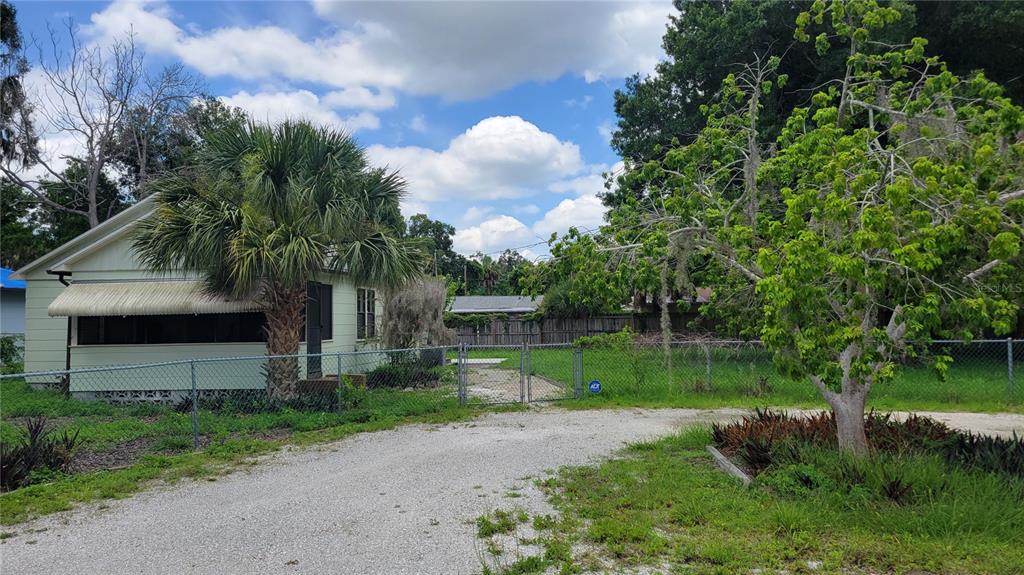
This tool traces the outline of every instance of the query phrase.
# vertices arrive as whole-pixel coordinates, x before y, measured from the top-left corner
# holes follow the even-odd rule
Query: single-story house
[[[252,357],[257,359],[196,364],[198,385],[203,389],[256,388],[266,385],[262,372],[265,352],[264,316],[255,302],[206,295],[199,277],[185,272],[157,275],[145,269],[131,247],[131,232],[135,224],[153,212],[153,200],[145,199],[22,268],[11,277],[26,282],[25,319],[25,370],[30,372],[215,358]],[[347,277],[325,274],[309,285],[306,315],[315,319],[307,323],[300,352],[336,354],[374,348],[382,305],[374,289],[355,285]],[[77,374],[70,379],[71,392],[125,392],[152,391],[159,395],[169,389],[179,390],[190,385],[189,365],[177,365],[91,374]],[[315,377],[319,362],[300,362],[304,375]],[[322,373],[337,373],[339,366],[331,357],[323,361]]]
[[[24,334],[25,328],[25,298],[26,282],[22,280],[11,279],[12,270],[5,268],[0,268],[0,336],[20,336]]]
[[[519,316],[537,311],[543,300],[543,296],[532,297],[526,296],[456,296],[449,313],[458,314],[505,314],[511,317]]]

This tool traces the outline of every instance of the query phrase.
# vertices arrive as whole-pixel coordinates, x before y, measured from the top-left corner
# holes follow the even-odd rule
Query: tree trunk
[[[847,451],[859,456],[867,455],[869,447],[865,431],[865,408],[866,392],[860,388],[851,390],[845,390],[840,393],[833,394],[829,401],[835,416],[837,427],[837,439],[840,450]]]
[[[289,400],[296,396],[299,373],[298,358],[293,356],[299,352],[300,334],[303,324],[303,312],[305,307],[306,291],[304,287],[286,288],[271,286],[265,295],[266,307],[265,311],[266,321],[267,353],[272,356],[287,355],[293,357],[272,358],[267,361],[267,395],[273,400]]]

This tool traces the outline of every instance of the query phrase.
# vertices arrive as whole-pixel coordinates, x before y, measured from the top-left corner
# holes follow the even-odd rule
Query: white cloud
[[[597,131],[602,138],[608,143],[611,143],[612,136],[615,129],[615,126],[611,120],[607,120],[600,123],[597,127]]]
[[[366,129],[373,130],[379,128],[380,122],[378,116],[366,111],[343,117],[326,105],[326,101],[306,89],[288,92],[264,92],[252,93],[241,91],[232,96],[226,96],[219,98],[226,104],[243,108],[253,119],[274,123],[288,119],[304,119],[319,124],[331,125],[350,132]]]
[[[411,70],[403,64],[389,65],[366,51],[371,43],[386,42],[391,32],[373,24],[359,25],[308,41],[281,27],[269,25],[246,27],[230,26],[197,32],[192,25],[183,30],[172,19],[174,15],[164,2],[133,2],[129,0],[115,0],[103,10],[92,15],[91,24],[86,31],[97,41],[101,42],[120,37],[130,31],[136,33],[135,42],[148,51],[173,54],[206,76],[227,76],[247,80],[280,79],[311,82],[337,87],[397,87],[405,82],[405,74]]]
[[[451,141],[446,149],[441,152],[421,147],[404,147],[392,148],[380,145],[372,145],[366,150],[373,163],[399,169],[408,182],[413,201],[427,202],[456,198],[465,199],[494,199],[523,197],[544,188],[552,181],[574,175],[585,167],[577,145],[563,141],[517,116],[498,116],[484,119]]]
[[[588,195],[573,199],[565,199],[544,215],[542,219],[533,224],[532,229],[536,235],[545,238],[549,237],[552,232],[562,235],[571,227],[576,227],[581,231],[596,230],[603,222],[605,208],[598,197],[592,195]]]
[[[481,222],[479,225],[457,231],[453,239],[453,246],[456,251],[468,255],[479,251],[489,253],[538,241],[527,226],[519,220],[510,216],[502,215]]]
[[[526,205],[521,205],[514,208],[513,209],[514,212],[524,214],[534,214],[539,213],[540,209],[536,204],[524,204]]]
[[[410,121],[409,128],[414,131],[422,133],[427,131],[427,124],[423,115],[417,115]]]
[[[466,210],[466,211],[462,217],[462,222],[469,224],[475,223],[481,220],[493,211],[493,207],[489,206],[472,206]]]
[[[604,174],[615,174],[623,170],[623,163],[620,161],[611,166],[604,164],[596,164],[588,167],[589,173],[573,178],[556,182],[550,185],[548,189],[556,193],[571,193],[579,196],[600,194],[606,191],[605,184],[606,179]]]
[[[339,3],[328,0],[313,0],[317,13],[345,27],[371,23],[391,33],[365,40],[366,51],[386,64],[404,63],[406,71],[404,89],[419,94],[438,94],[450,99],[467,99],[487,95],[529,80],[551,80],[567,73],[580,75],[589,81],[651,71],[662,53],[661,42],[668,16],[673,10],[670,2],[460,2],[456,3],[394,2]]]
[[[371,110],[382,110],[394,107],[396,100],[393,94],[389,91],[380,91],[374,92],[364,86],[353,86],[330,92],[324,95],[322,99],[326,105],[336,108],[353,108]]]
[[[303,38],[277,25],[229,26],[198,31],[191,23],[175,24],[176,16],[164,2],[135,2],[117,0],[91,17],[90,32],[97,38],[113,38],[133,28],[139,43],[149,51],[173,54],[207,76],[228,76],[245,80],[285,80],[342,88],[400,89],[415,94],[439,95],[450,100],[483,97],[526,81],[549,81],[573,73],[591,81],[651,71],[662,53],[660,42],[672,5],[667,2],[465,2],[453,3],[400,2],[338,2],[315,0],[316,13],[338,25],[314,38]]]

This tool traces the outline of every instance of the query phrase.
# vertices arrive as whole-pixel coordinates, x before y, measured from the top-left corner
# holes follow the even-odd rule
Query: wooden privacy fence
[[[546,318],[527,320],[518,318],[494,319],[485,324],[454,327],[460,344],[494,346],[553,344],[571,343],[580,337],[617,332],[628,326],[637,333],[661,333],[660,316],[655,314],[621,314],[574,318]],[[675,314],[670,315],[673,333],[691,332],[690,324],[699,317],[697,311]]]

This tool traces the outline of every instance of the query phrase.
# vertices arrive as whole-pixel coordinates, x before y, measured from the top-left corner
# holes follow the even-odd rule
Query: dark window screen
[[[184,315],[78,317],[77,340],[78,345],[126,344],[208,343],[265,342],[264,324],[266,320],[261,312],[248,313]]]

